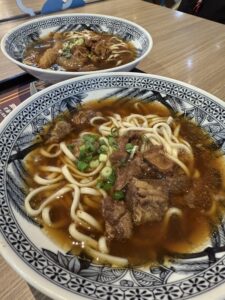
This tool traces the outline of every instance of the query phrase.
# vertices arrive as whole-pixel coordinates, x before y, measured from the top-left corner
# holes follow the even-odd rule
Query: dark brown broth
[[[214,214],[209,217],[203,211],[209,209],[212,204],[212,198],[208,203],[204,197],[206,188],[214,193],[221,189],[224,176],[224,162],[219,151],[215,151],[215,145],[211,138],[200,128],[187,119],[180,117],[176,117],[179,121],[181,125],[181,136],[191,144],[194,154],[197,167],[205,184],[199,192],[199,207],[194,210],[183,205],[182,199],[182,195],[171,197],[169,205],[179,207],[183,213],[183,218],[173,216],[166,231],[163,231],[162,222],[147,223],[135,228],[133,236],[130,240],[122,241],[113,241],[110,245],[110,254],[123,257],[128,257],[130,266],[162,262],[168,254],[176,257],[176,253],[190,253],[202,248],[209,237],[213,229],[219,222],[219,218],[224,211],[223,203],[217,202],[217,208]],[[105,115],[109,115],[113,113],[118,113],[123,116],[138,112],[128,99],[115,102],[112,100],[97,102],[96,101],[86,104],[83,109],[90,109],[100,111]],[[64,229],[56,230],[44,226],[45,233],[66,251],[70,250],[75,254],[79,254],[81,250],[79,243],[73,241],[68,232],[67,225]],[[39,166],[43,165],[59,165],[58,161],[54,159],[39,158],[37,149],[29,158],[27,163],[29,171],[32,174],[39,172]],[[143,114],[153,113],[162,116],[168,116],[172,113],[164,106],[156,102],[154,103],[145,103],[141,109]],[[56,211],[60,201],[65,208],[61,214],[64,213],[64,217],[70,222],[69,211],[71,200],[67,194],[55,203]],[[95,216],[103,223],[101,215],[101,206],[97,210],[93,208],[88,208],[88,212]],[[67,139],[68,142],[76,138],[78,132],[73,132]],[[89,231],[93,237],[99,237],[96,233]],[[31,182],[31,186],[36,186],[35,182]]]

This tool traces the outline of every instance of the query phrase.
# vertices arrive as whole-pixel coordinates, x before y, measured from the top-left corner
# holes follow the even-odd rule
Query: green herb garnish
[[[108,139],[109,145],[115,150],[119,149],[118,148],[118,145],[116,139],[112,136],[111,135],[107,137]]]
[[[106,191],[108,191],[112,188],[115,183],[116,179],[116,174],[114,170],[112,170],[111,174],[106,178],[102,180],[97,183],[96,187],[102,189]]]
[[[109,191],[113,186],[111,183],[107,182],[98,182],[96,186],[98,188],[102,189],[106,191]]]
[[[80,147],[79,160],[84,162],[87,163],[91,162],[94,158],[94,160],[97,159],[98,155],[99,144],[98,141],[98,136],[96,135],[92,135],[88,134],[83,136],[83,142],[84,142]]]
[[[135,145],[134,145],[131,143],[127,143],[125,146],[125,150],[129,153],[131,153]]]
[[[119,201],[124,200],[125,196],[125,193],[123,191],[119,190],[120,191],[115,191],[113,194],[113,199]]]
[[[83,44],[84,44],[84,38],[81,37],[81,38],[76,39],[73,43],[74,45],[79,46]]]
[[[118,137],[119,135],[119,129],[117,127],[113,127],[111,130],[111,136],[114,137]]]
[[[116,178],[116,174],[114,170],[113,169],[110,175],[107,180],[109,182],[113,185],[115,184]]]
[[[101,145],[99,149],[98,148],[98,153],[107,153],[108,151],[108,147],[105,145]]]
[[[82,172],[86,170],[87,170],[87,169],[89,166],[89,164],[84,161],[77,160],[76,163],[78,170]]]
[[[83,136],[83,140],[86,142],[93,143],[96,141],[97,141],[98,137],[97,135],[87,134]]]
[[[85,151],[89,153],[93,153],[96,152],[97,149],[95,144],[94,144],[90,142],[86,142],[85,145]]]

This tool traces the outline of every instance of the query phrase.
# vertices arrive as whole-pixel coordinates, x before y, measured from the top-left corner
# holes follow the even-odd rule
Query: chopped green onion
[[[79,171],[83,172],[84,171],[88,168],[89,164],[83,161],[77,160],[76,164]]]
[[[109,191],[112,187],[113,186],[110,182],[104,181],[99,181],[96,186],[97,188],[102,189],[106,191]]]
[[[61,55],[67,58],[70,58],[72,55],[70,50],[69,45],[68,43],[64,43],[63,46],[63,47]]]
[[[95,152],[96,150],[96,148],[94,144],[90,142],[86,142],[85,145],[85,150],[88,152]]]
[[[100,137],[99,140],[100,145],[106,145],[105,139],[102,137]]]
[[[84,150],[80,150],[79,157],[80,160],[83,160],[86,156],[86,151]]]
[[[108,178],[111,174],[113,170],[112,169],[111,167],[107,167],[107,166],[103,168],[101,172],[101,174],[104,178]]]
[[[98,167],[99,165],[99,160],[92,160],[90,163],[90,168],[92,168],[93,169]]]
[[[112,136],[108,136],[107,139],[108,137],[109,144],[112,148],[116,150],[117,148],[118,150],[118,145],[116,139]]]
[[[95,142],[98,138],[98,136],[96,135],[87,134],[83,136],[83,140],[86,142],[90,142],[91,143]]]
[[[83,159],[83,161],[87,162],[85,163],[89,163],[93,160],[93,156],[91,155],[86,155]]]
[[[109,136],[108,139],[110,145],[113,146],[116,142],[113,136]]]
[[[135,145],[134,145],[131,143],[127,143],[125,146],[126,151],[129,153],[131,153]]]
[[[120,191],[115,191],[113,194],[113,198],[114,200],[118,200],[119,201],[124,199],[125,197],[125,193],[123,191],[119,190]]]
[[[81,145],[79,149],[81,150],[79,151],[84,151],[86,149],[85,146],[86,145],[82,145],[82,147]]]
[[[99,145],[96,140],[97,138],[97,136],[88,134],[84,136],[83,137],[84,143],[81,147],[80,145],[80,153],[79,157],[81,161],[82,160],[86,162],[89,162],[94,159],[93,158],[94,155],[97,154],[97,150],[99,146]]]
[[[113,185],[114,185],[116,180],[116,174],[113,170],[112,172],[108,178],[106,179]]]
[[[136,145],[135,145],[130,153],[130,155],[129,159],[132,159],[137,151],[138,150],[138,146]]]
[[[77,39],[72,43],[77,46],[84,44],[82,43],[84,43],[84,39],[83,38],[79,38]]]
[[[108,151],[108,147],[105,145],[101,145],[99,149],[99,152],[102,153],[107,153]]]
[[[67,57],[68,59],[71,58],[72,54],[71,53],[67,53],[64,55],[66,59]]]
[[[112,170],[110,175],[106,178],[103,180],[98,182],[96,186],[98,188],[102,189],[106,191],[108,191],[112,188],[115,183],[116,179],[116,173]]]
[[[64,50],[65,49],[69,46],[69,42],[64,42],[63,45]]]
[[[105,154],[100,154],[99,157],[99,161],[102,162],[106,162],[108,158],[109,157]]]
[[[111,130],[111,135],[114,137],[118,137],[119,133],[119,129],[117,127],[113,127]]]

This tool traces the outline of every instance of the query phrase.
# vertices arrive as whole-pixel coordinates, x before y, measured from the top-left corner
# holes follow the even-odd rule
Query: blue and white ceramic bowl
[[[93,73],[128,71],[132,70],[138,64],[148,55],[152,47],[153,43],[151,36],[145,29],[138,25],[127,20],[115,17],[95,14],[62,14],[64,15],[59,15],[44,17],[27,22],[13,29],[4,36],[1,42],[1,50],[6,57],[24,70],[36,77],[48,83],[54,83],[78,76]],[[72,72],[38,68],[22,63],[23,54],[27,45],[36,40],[41,36],[45,36],[50,32],[77,30],[81,30],[82,28],[92,30],[98,32],[107,32],[119,36],[127,41],[131,41],[137,50],[137,58],[131,62],[120,66],[104,70],[84,72]]]
[[[136,97],[145,103],[157,99],[174,110],[180,112],[192,119],[209,133],[225,153],[225,105],[223,101],[193,86],[171,79],[153,75],[129,73],[102,73],[71,79],[52,86],[32,96],[15,109],[0,125],[0,252],[12,267],[31,284],[54,299],[81,299],[85,298],[94,299],[119,300],[164,300],[207,299],[220,300],[224,299],[225,278],[225,220],[216,228],[211,240],[195,253],[184,254],[170,266],[161,265],[153,268],[137,269],[112,268],[88,263],[80,258],[66,253],[45,236],[38,226],[23,212],[24,195],[23,189],[24,171],[21,161],[23,150],[27,148],[33,143],[33,139],[43,126],[61,112],[93,99],[103,99],[114,96],[120,99],[126,97]]]

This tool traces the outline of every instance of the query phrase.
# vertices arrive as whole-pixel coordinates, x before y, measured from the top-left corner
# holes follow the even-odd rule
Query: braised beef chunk
[[[141,153],[137,153],[135,157],[131,160],[129,161],[123,166],[118,167],[116,171],[117,177],[115,184],[115,188],[116,190],[120,190],[124,188],[132,179],[134,177],[142,177],[144,170],[148,167],[144,161]]]
[[[128,132],[128,142],[133,144],[134,145],[140,146],[142,143],[142,139],[143,133],[138,131],[132,131]]]
[[[61,120],[61,121],[56,122],[53,128],[48,132],[49,137],[47,141],[47,143],[57,143],[59,142],[72,131],[72,127],[70,123],[66,121]]]
[[[103,113],[90,110],[82,110],[84,111],[79,111],[74,114],[71,120],[72,124],[77,126],[81,129],[87,125],[89,124],[91,118],[95,117],[96,116],[102,116],[102,114]]]
[[[118,137],[117,142],[118,146],[118,150],[112,153],[110,157],[110,159],[111,163],[115,166],[119,166],[124,165],[124,164],[128,159],[129,158],[129,154],[126,150],[126,146],[129,142],[130,143],[133,145],[139,145],[141,140],[141,134],[138,132],[133,131],[135,132],[130,132],[127,134],[123,136]]]
[[[86,47],[82,46],[75,46],[72,51],[73,52],[70,58],[69,58],[62,56],[58,56],[57,60],[57,64],[61,66],[65,69],[69,71],[79,71],[80,69],[81,68],[86,65],[89,64],[89,57],[88,59],[89,52]]]
[[[128,137],[126,136],[122,136],[117,139],[118,150],[113,152],[110,156],[110,160],[114,167],[119,166],[120,166],[124,164],[127,160],[128,158],[128,154],[125,149],[125,147],[128,142]]]
[[[209,210],[211,206],[212,202],[211,193],[210,194],[210,189],[205,183],[202,179],[196,179],[198,180],[194,180],[192,185],[191,185],[190,189],[186,191],[186,192],[183,196],[183,200],[184,204],[190,208],[201,208],[201,210]]]
[[[141,133],[134,131],[122,136],[117,139],[118,146],[118,150],[112,153],[110,157],[111,164],[116,168],[116,173],[117,177],[115,185],[115,190],[119,190],[123,189],[132,178],[141,176],[148,169],[148,165],[144,162],[143,157],[139,150],[131,160],[130,157],[130,153],[126,149],[127,144],[139,146],[141,141]]]
[[[163,185],[167,187],[168,191],[173,194],[181,194],[188,191],[190,189],[192,181],[191,180],[184,172],[179,166],[175,165],[173,169],[173,170],[172,174],[169,175],[165,177],[165,178],[162,182]]]
[[[163,217],[165,213],[168,208],[168,192],[166,188],[161,185],[160,181],[155,180],[151,181],[152,180],[146,181],[140,180],[136,178],[133,178],[128,185],[128,189],[126,195],[126,202],[128,207],[131,212],[134,224],[139,225],[147,222],[154,221],[160,221]]]
[[[105,224],[106,236],[109,240],[116,239],[127,239],[131,237],[133,228],[131,217],[130,213],[126,207],[125,203],[122,201],[119,202],[112,199],[110,198],[112,197],[108,197],[103,200],[102,210],[104,219],[105,219]]]
[[[48,143],[58,143],[62,141],[66,136],[74,130],[78,129],[80,130],[82,129],[89,124],[91,118],[96,116],[100,116],[103,115],[99,112],[94,111],[90,110],[85,110],[87,111],[79,111],[74,113],[72,117],[69,118],[72,120],[69,120],[68,116],[65,116],[65,120],[56,120],[56,122],[46,131],[48,132],[41,134],[43,135],[43,139]]]
[[[222,188],[222,181],[223,183],[222,177],[220,172],[214,168],[211,168],[206,175],[205,173],[204,176],[204,180],[205,184],[210,185],[210,188],[216,191],[217,191]]]
[[[38,64],[40,68],[45,68],[43,69],[50,68],[56,61],[58,56],[58,52],[61,48],[62,47],[62,43],[57,41],[54,46],[55,47],[47,49],[44,53],[40,58]]]
[[[144,153],[144,159],[151,165],[156,168],[161,172],[166,173],[172,172],[173,171],[174,163],[173,161],[166,157],[165,153],[162,147],[160,146],[152,146],[149,150]]]
[[[128,158],[128,153],[126,153],[123,151],[118,150],[118,151],[113,152],[110,156],[110,160],[112,164],[114,167],[119,166],[123,166],[126,162]]]

